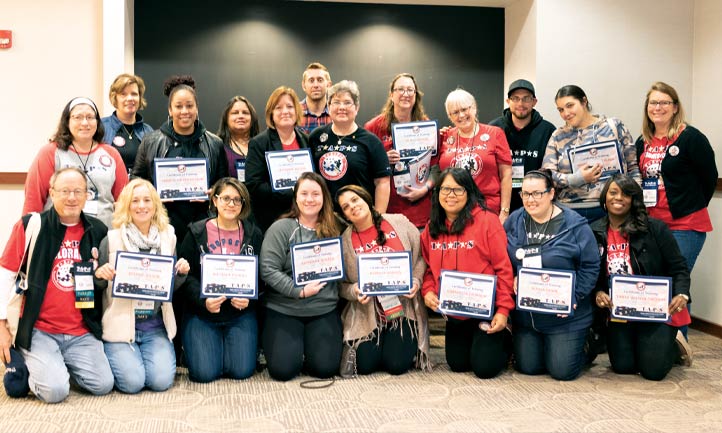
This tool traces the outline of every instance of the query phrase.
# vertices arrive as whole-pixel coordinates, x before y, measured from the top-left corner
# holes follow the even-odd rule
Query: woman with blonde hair
[[[113,227],[99,246],[99,266],[95,272],[96,283],[107,286],[103,299],[103,314],[102,318],[104,349],[114,375],[116,388],[125,393],[137,393],[145,387],[155,391],[165,391],[173,384],[176,364],[175,354],[171,340],[177,331],[171,302],[160,302],[112,297],[112,282],[115,275],[114,265],[117,253],[123,251],[171,256],[175,255],[176,236],[158,194],[150,182],[142,179],[133,179],[121,192],[113,216]],[[190,267],[185,259],[181,258],[176,261],[174,286],[179,287],[184,281]]]

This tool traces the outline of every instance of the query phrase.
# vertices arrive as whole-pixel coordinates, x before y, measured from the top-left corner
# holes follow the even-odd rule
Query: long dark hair
[[[220,119],[220,122],[217,134],[226,145],[230,145],[231,135],[230,129],[228,125],[228,116],[232,108],[236,102],[242,102],[246,104],[251,115],[249,135],[249,139],[255,137],[259,132],[259,121],[257,113],[254,107],[246,97],[238,95],[230,99],[224,109]]]
[[[429,226],[429,232],[432,238],[436,239],[441,234],[460,234],[473,220],[472,212],[475,208],[480,207],[486,211],[485,199],[482,192],[478,188],[469,172],[463,168],[453,167],[449,167],[440,173],[437,183],[433,191],[431,212]],[[467,196],[467,202],[451,226],[450,231],[446,225],[446,211],[440,206],[439,197],[441,185],[447,176],[451,176],[455,182],[465,189]]]
[[[382,215],[376,210],[373,204],[373,199],[366,189],[357,185],[346,185],[338,190],[335,196],[335,200],[340,206],[339,199],[340,196],[347,192],[352,192],[359,196],[368,206],[372,216],[372,220],[377,232],[376,241],[378,245],[384,245],[386,242],[386,237],[381,227],[383,219]]]
[[[104,137],[105,132],[97,107],[93,101],[86,98],[91,104],[84,102],[76,103],[80,98],[73,98],[64,106],[57,129],[51,140],[52,141],[56,142],[58,148],[62,150],[68,150],[73,141],[73,136],[69,128],[70,114],[72,110],[71,105],[75,108],[78,105],[90,105],[94,111],[96,119],[96,131],[92,138],[96,142],[101,143]]]
[[[317,183],[322,189],[323,202],[322,207],[319,213],[316,231],[318,238],[324,238],[335,237],[340,234],[340,229],[337,222],[329,189],[323,177],[317,173],[311,172],[304,172],[299,177],[293,189],[293,197],[291,210],[278,218],[298,218],[300,215],[300,210],[297,203],[298,190],[302,181],[307,180]]]
[[[628,235],[647,232],[648,226],[648,215],[643,197],[643,190],[634,179],[625,174],[618,173],[612,176],[605,184],[603,188],[599,199],[601,207],[606,211],[606,197],[609,189],[612,183],[616,183],[624,195],[631,197],[632,201],[630,210],[620,228],[621,234]]]

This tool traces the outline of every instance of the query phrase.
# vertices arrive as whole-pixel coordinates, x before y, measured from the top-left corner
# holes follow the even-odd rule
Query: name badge
[[[245,182],[246,160],[244,159],[240,159],[235,161],[235,167],[237,171],[237,179],[241,182]]]
[[[74,278],[75,306],[77,309],[94,308],[94,294],[93,271],[94,271],[93,262],[78,262],[73,265],[72,271]]]
[[[84,206],[83,211],[84,213],[89,214],[94,216],[98,214],[99,204],[98,195],[97,191],[89,190],[88,193],[88,197]]]
[[[154,301],[148,300],[139,300],[135,299],[137,300],[133,300],[134,313],[136,321],[145,320],[149,319],[153,315],[155,305]]]
[[[523,162],[514,162],[512,166],[512,188],[521,188],[524,176],[524,166]]]
[[[643,197],[644,203],[646,207],[653,207],[657,205],[658,195],[658,188],[659,184],[657,178],[648,178],[643,180]]]
[[[538,244],[533,244],[531,245],[527,245],[523,247],[524,253],[522,260],[522,266],[528,268],[533,268],[538,269],[542,268],[542,263],[541,246]]]
[[[393,295],[388,295],[384,296],[378,296],[377,298],[384,312],[384,314],[387,320],[392,320],[398,317],[404,316],[403,308],[397,296]]]

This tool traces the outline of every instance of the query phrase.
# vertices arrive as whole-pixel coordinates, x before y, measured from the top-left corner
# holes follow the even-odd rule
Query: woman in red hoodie
[[[453,372],[472,371],[480,378],[490,378],[496,376],[507,366],[511,350],[511,334],[506,328],[508,316],[515,304],[512,295],[513,274],[511,265],[505,250],[507,240],[506,235],[497,215],[486,209],[483,196],[467,170],[460,168],[448,168],[441,173],[432,197],[431,219],[421,236],[422,254],[428,265],[422,287],[422,295],[427,306],[436,311],[439,306],[439,283],[442,269],[476,273],[496,276],[495,313],[490,323],[478,319],[453,316],[448,317],[445,334],[446,361]]]

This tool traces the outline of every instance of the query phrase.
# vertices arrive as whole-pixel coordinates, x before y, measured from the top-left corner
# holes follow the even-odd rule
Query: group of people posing
[[[501,373],[510,362],[524,374],[548,374],[559,381],[576,379],[604,341],[615,373],[639,373],[650,380],[663,380],[681,354],[691,361],[685,339],[677,334],[689,325],[690,272],[712,225],[707,208],[718,179],[713,150],[705,136],[687,123],[676,91],[666,83],[656,82],[646,95],[642,135],[635,141],[620,119],[594,114],[584,90],[571,84],[558,90],[555,101],[564,125],[557,129],[537,113],[535,89],[529,81],[517,80],[508,88],[507,110],[488,125],[478,122],[475,96],[460,88],[449,93],[444,106],[452,125],[439,129],[437,150],[421,186],[396,185],[394,179],[404,156],[395,148],[391,125],[428,120],[415,76],[404,72],[393,78],[381,113],[361,127],[356,121],[361,96],[355,81],[333,83],[325,66],[312,62],[302,75],[303,101],[290,86],[274,89],[265,106],[266,131],[260,132],[258,113],[245,96],[234,96],[224,109],[217,136],[200,123],[195,84],[190,76],[172,77],[163,86],[168,99],[168,120],[155,130],[143,122],[145,84],[140,77],[123,73],[111,86],[110,99],[117,111],[104,119],[91,99],[74,97],[64,108],[54,138],[39,151],[28,173],[22,219],[15,225],[0,261],[0,355],[8,368],[5,382],[7,395],[24,396],[30,391],[44,402],[60,402],[68,396],[70,380],[89,393],[163,391],[173,385],[179,355],[193,381],[208,382],[224,377],[242,379],[253,376],[261,352],[272,379],[289,380],[303,373],[319,378],[384,371],[399,375],[414,367],[430,371],[428,313],[439,310],[439,289],[442,270],[495,276],[494,311],[489,319],[446,315],[445,352],[449,369],[489,379]],[[610,321],[609,277],[617,274],[671,277],[672,287],[667,322]],[[172,301],[164,302],[113,297],[116,257],[121,251],[176,257]],[[574,271],[571,314],[552,314],[516,309],[517,273],[521,267]],[[202,257],[207,254],[258,256],[258,299],[201,296]],[[371,296],[359,287],[358,255],[390,252],[410,252],[412,279],[408,295]],[[203,158],[208,167],[208,200],[168,201],[156,192],[156,158]],[[291,249],[298,243],[341,237],[345,278],[299,285],[294,281]],[[288,190],[273,187],[265,153],[309,149],[315,170],[303,173]],[[613,162],[588,162],[590,144],[597,151],[612,148]],[[92,266],[91,295],[82,277],[83,265]]]

